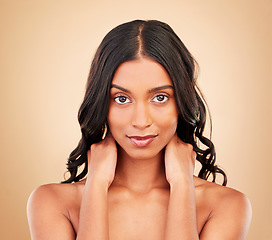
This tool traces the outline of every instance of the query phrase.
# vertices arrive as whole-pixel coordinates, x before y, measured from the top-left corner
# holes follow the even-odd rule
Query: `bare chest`
[[[133,195],[125,193],[109,193],[108,200],[109,231],[111,240],[134,240],[138,239],[153,240],[163,240],[164,237],[167,219],[167,215],[169,200],[169,193],[164,191],[156,191],[147,195]],[[197,222],[198,232],[200,232],[205,223],[209,213],[209,209],[203,207],[203,204],[197,202]],[[71,221],[77,234],[78,229],[80,206],[80,202],[78,202],[76,207],[71,210]]]
[[[158,240],[163,239],[166,224],[168,201],[168,197],[163,195],[158,198],[155,193],[147,196],[123,196],[123,198],[109,197],[109,227],[111,239],[126,239],[131,240],[142,239],[151,240],[155,239]]]

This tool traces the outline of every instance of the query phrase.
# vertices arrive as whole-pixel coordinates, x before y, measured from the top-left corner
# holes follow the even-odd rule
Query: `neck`
[[[165,176],[164,154],[162,150],[158,155],[148,159],[136,159],[129,156],[121,149],[118,149],[118,157],[116,169],[115,178],[113,184],[128,188],[129,190],[137,192],[147,192],[153,189],[162,187],[164,188],[169,186]]]

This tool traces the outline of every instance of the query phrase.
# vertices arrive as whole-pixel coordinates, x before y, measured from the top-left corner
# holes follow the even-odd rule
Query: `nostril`
[[[135,108],[134,113],[132,119],[132,123],[133,127],[139,128],[140,129],[144,129],[152,125],[152,119],[149,112],[148,106],[147,106],[143,103],[139,103],[135,105]]]
[[[133,127],[141,129],[144,129],[151,126],[152,124],[148,122],[142,123],[133,121],[132,124]]]

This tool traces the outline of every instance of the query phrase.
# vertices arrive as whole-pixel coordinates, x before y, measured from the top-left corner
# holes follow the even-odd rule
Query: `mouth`
[[[128,136],[128,137],[135,146],[140,147],[144,147],[150,144],[158,135],[148,135],[144,136]]]

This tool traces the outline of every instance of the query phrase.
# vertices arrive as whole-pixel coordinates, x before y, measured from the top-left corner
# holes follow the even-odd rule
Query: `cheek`
[[[173,119],[168,119],[164,121],[160,127],[162,127],[160,128],[166,131],[164,132],[168,135],[174,135],[176,131],[177,125],[177,118],[171,118]]]
[[[164,134],[168,136],[166,136],[168,138],[174,135],[176,131],[178,120],[178,114],[176,110],[176,108],[172,107],[174,108],[170,111],[166,112],[162,114],[161,112],[160,117],[160,119],[159,124],[158,124],[162,131],[163,130],[164,130]]]
[[[114,135],[119,132],[123,130],[127,123],[128,119],[128,117],[125,111],[120,111],[120,109],[117,109],[113,107],[110,107],[107,119],[110,130],[113,136],[114,137],[115,137]]]

